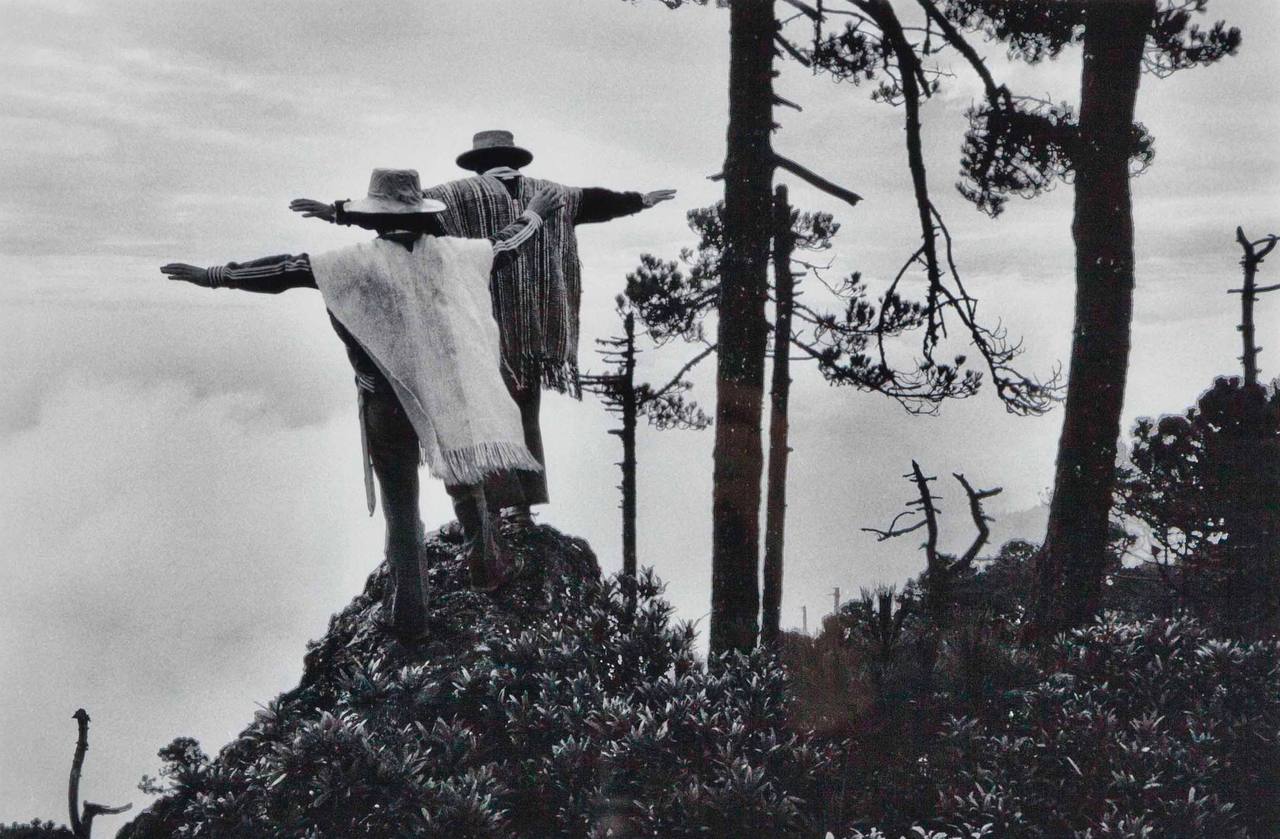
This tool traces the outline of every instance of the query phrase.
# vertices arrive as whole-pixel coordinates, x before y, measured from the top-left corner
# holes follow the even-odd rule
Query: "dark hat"
[[[507,165],[518,169],[532,161],[534,155],[525,149],[515,145],[512,132],[503,130],[487,130],[476,133],[473,138],[473,148],[457,157],[456,164],[465,169],[480,172],[495,166]]]
[[[371,175],[367,198],[347,202],[344,206],[344,212],[367,214],[407,214],[444,212],[446,204],[436,200],[423,198],[418,171],[405,169],[374,169]]]

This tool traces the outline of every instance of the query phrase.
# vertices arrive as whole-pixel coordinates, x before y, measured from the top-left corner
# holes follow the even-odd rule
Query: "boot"
[[[520,573],[522,563],[510,553],[498,533],[496,512],[489,510],[485,503],[483,488],[478,487],[470,492],[454,499],[455,513],[464,533],[463,554],[467,564],[471,585],[474,590],[491,593],[503,587]]]

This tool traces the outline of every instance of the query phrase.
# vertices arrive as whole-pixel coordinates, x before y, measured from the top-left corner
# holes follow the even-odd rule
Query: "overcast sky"
[[[171,260],[207,263],[343,246],[368,235],[294,217],[288,199],[359,196],[373,166],[418,167],[426,184],[460,176],[453,160],[478,129],[505,127],[536,155],[527,172],[574,185],[680,190],[677,200],[633,217],[582,229],[584,366],[594,366],[590,341],[616,329],[612,300],[643,251],[670,258],[691,239],[683,214],[718,199],[726,109],[727,12],[610,0],[418,0],[361,5],[328,0],[246,3],[79,0],[8,0],[0,3],[0,324],[5,360],[0,393],[0,551],[0,819],[65,818],[64,789],[74,738],[71,712],[84,705],[94,719],[83,792],[94,801],[146,803],[133,785],[174,735],[195,735],[213,752],[250,719],[254,705],[297,683],[303,651],[381,558],[382,520],[365,517],[351,372],[314,291],[262,297],[165,283],[157,266]],[[1143,81],[1138,115],[1156,137],[1156,164],[1135,182],[1139,288],[1125,418],[1183,409],[1238,355],[1234,302],[1222,292],[1237,280],[1235,224],[1258,236],[1279,229],[1275,31],[1280,15],[1272,0],[1213,0],[1212,11],[1245,29],[1242,53],[1219,66]],[[841,592],[918,573],[916,544],[878,545],[858,528],[886,523],[911,493],[900,477],[914,456],[934,475],[963,470],[977,486],[999,485],[997,536],[1039,537],[1061,416],[1012,418],[989,393],[944,408],[939,418],[911,418],[881,397],[829,388],[805,368],[796,371],[784,625],[798,626],[806,604],[812,629]],[[962,71],[925,110],[930,177],[983,317],[1027,338],[1026,368],[1045,373],[1068,354],[1073,290],[1069,186],[1010,209],[996,222],[977,214],[954,193],[964,111],[980,91]],[[859,269],[876,291],[917,242],[898,110],[869,102],[867,92],[785,65],[777,90],[805,111],[780,111],[776,148],[865,196],[854,210],[796,183],[794,204],[832,211],[842,223],[832,275]],[[705,624],[709,595],[711,433],[644,431],[639,442],[640,559],[664,577],[681,616]],[[620,568],[616,442],[600,404],[553,397],[543,403],[552,497],[540,519],[591,540],[607,572]],[[1036,69],[993,63],[1015,90],[1075,102],[1080,61],[1076,51]],[[671,346],[644,356],[642,371],[656,380],[678,367],[692,350]],[[944,528],[953,545],[972,533],[947,477]],[[432,485],[422,504],[430,528],[450,516],[445,494]],[[1260,304],[1261,344],[1278,347],[1276,305]],[[712,406],[710,368],[698,373],[695,394]],[[1261,357],[1265,374],[1280,372],[1276,348]]]

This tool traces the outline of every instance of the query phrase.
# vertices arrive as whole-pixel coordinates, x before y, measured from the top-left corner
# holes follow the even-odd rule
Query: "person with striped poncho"
[[[371,473],[378,477],[387,529],[386,556],[393,588],[389,602],[391,628],[402,636],[418,638],[426,633],[426,593],[420,560],[425,531],[418,510],[420,460],[445,483],[460,521],[473,587],[493,592],[518,573],[501,543],[495,521],[498,508],[511,504],[501,488],[520,481],[510,476],[542,469],[524,442],[520,415],[501,377],[498,327],[493,318],[488,281],[494,266],[517,258],[535,242],[544,218],[554,214],[563,198],[555,188],[538,191],[519,216],[490,236],[464,238],[444,236],[439,219],[446,205],[423,197],[416,170],[377,169],[372,175],[368,197],[346,206],[351,222],[378,232],[375,240],[315,255],[285,255],[206,268],[174,262],[160,268],[169,278],[211,288],[231,288],[273,294],[293,288],[318,288],[357,374],[369,512],[376,504]]]
[[[552,182],[526,177],[519,170],[533,160],[533,154],[516,145],[510,131],[492,130],[474,134],[473,147],[456,158],[459,166],[477,174],[427,189],[423,196],[444,202],[448,209],[441,214],[441,223],[451,236],[472,237],[491,236],[517,217],[542,188],[562,189],[565,203],[545,221],[541,236],[520,257],[494,266],[491,282],[492,303],[499,327],[505,382],[521,413],[525,444],[544,467],[542,472],[520,472],[508,494],[519,497],[508,511],[513,521],[524,526],[532,522],[530,507],[549,501],[540,423],[541,388],[545,387],[580,398],[578,358],[581,272],[575,226],[631,215],[674,197],[676,191],[616,192],[607,189],[562,187]],[[295,212],[341,224],[350,223],[349,205],[298,198],[289,205]]]

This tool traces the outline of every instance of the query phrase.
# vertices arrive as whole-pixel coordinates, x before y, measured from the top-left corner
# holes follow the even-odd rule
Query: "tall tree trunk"
[[[1144,47],[1155,15],[1155,0],[1090,3],[1086,22],[1080,110],[1080,134],[1075,163],[1073,238],[1075,243],[1077,287],[1074,332],[1067,393],[1048,527],[1038,561],[1039,588],[1036,614],[1038,629],[1050,631],[1081,624],[1096,610],[1105,564],[1116,452],[1130,347],[1134,269],[1133,222],[1129,178],[1132,129]]]
[[[775,188],[773,224],[773,256],[775,307],[770,405],[769,448],[767,480],[765,540],[763,574],[762,643],[773,646],[780,636],[780,612],[783,580],[787,474],[789,447],[788,403],[791,380],[789,369],[792,317],[795,282],[791,267],[791,259],[794,243],[787,187],[780,184]]]
[[[627,588],[628,615],[634,612],[637,568],[637,531],[636,448],[637,402],[634,382],[635,360],[634,313],[627,312],[624,321],[625,346],[623,352],[623,377],[624,399],[622,405],[622,422],[621,437],[623,445],[622,476],[622,515],[623,573]]]
[[[773,38],[776,31],[773,0],[735,0],[730,7],[729,117],[725,168],[725,245],[719,313],[716,424],[714,452],[712,579],[710,652],[751,649],[756,643],[759,605],[759,520],[763,458],[760,427],[763,403],[763,377],[767,332],[765,312],[771,219],[771,189],[773,158],[771,147]]]

